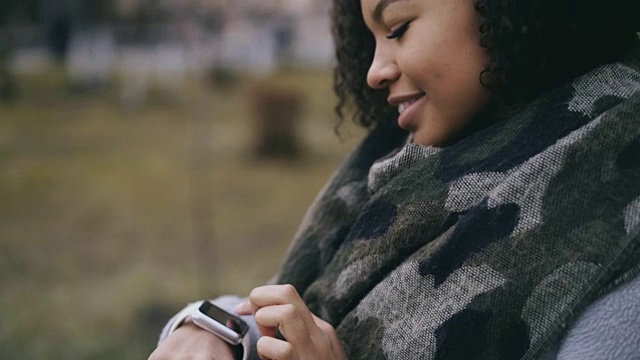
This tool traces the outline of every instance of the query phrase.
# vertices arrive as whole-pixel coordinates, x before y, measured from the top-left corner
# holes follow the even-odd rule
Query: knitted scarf
[[[350,359],[537,359],[593,300],[640,272],[640,75],[636,67],[616,62],[594,70],[541,96],[515,115],[442,148],[425,147],[406,141],[406,134],[393,126],[380,126],[368,136],[333,177],[309,210],[275,282],[294,284],[313,313],[334,325]]]

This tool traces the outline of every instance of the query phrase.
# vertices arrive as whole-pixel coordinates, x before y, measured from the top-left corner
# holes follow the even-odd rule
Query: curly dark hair
[[[597,66],[617,60],[630,48],[638,36],[637,0],[609,0],[607,4],[594,0],[474,0],[480,23],[480,45],[488,51],[490,60],[483,72],[479,75],[479,81],[494,94],[495,101],[506,104],[521,103],[562,82],[573,78]],[[386,103],[387,91],[368,88],[366,81],[367,71],[373,59],[375,42],[362,17],[359,0],[333,0],[332,17],[332,27],[336,50],[337,64],[334,70],[334,88],[339,100],[335,110],[342,120],[350,108],[352,117],[359,124],[371,129],[381,122],[395,119],[395,110]]]

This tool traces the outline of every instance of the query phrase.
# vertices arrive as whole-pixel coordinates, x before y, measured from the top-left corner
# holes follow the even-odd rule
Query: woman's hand
[[[149,360],[181,359],[214,360],[234,360],[234,356],[230,346],[217,336],[190,323],[181,326],[168,336],[150,356]]]
[[[329,324],[311,313],[293,286],[289,285],[275,285],[255,288],[251,293],[248,301],[238,305],[235,309],[238,314],[245,315],[253,313],[257,324],[262,335],[257,344],[257,352],[262,360],[284,360],[327,359],[346,360],[346,356],[333,327]],[[280,340],[275,337],[278,330],[287,341]]]

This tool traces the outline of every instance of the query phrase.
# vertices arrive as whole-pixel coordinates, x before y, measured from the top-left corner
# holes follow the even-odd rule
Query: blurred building
[[[255,0],[119,0],[118,7],[120,15],[125,18],[135,17],[143,8],[145,14],[149,14],[149,7],[160,13],[165,12],[171,14],[172,21],[182,23],[188,41],[200,41],[198,48],[203,49],[204,63],[208,62],[217,66],[232,67],[253,70],[259,73],[268,72],[285,62],[289,65],[303,67],[328,67],[333,57],[333,46],[330,34],[328,13],[331,4],[323,0],[275,0],[271,1]]]
[[[161,56],[159,61],[142,61],[147,64],[163,64],[167,71],[206,71],[213,67],[239,68],[259,74],[271,72],[281,66],[328,68],[333,58],[333,46],[328,15],[330,4],[324,0],[117,0],[38,0],[41,23],[17,26],[17,57],[30,57],[16,65],[22,72],[43,64],[34,58],[42,55],[45,47],[59,60],[66,56],[71,72],[84,67],[99,63],[100,71],[105,72],[135,63],[131,56]]]
[[[53,66],[63,66],[66,72],[69,89],[81,91],[101,90],[114,79],[119,79],[121,99],[125,106],[134,108],[145,103],[150,90],[160,90],[169,99],[179,99],[188,78],[208,78],[219,70],[264,76],[282,68],[329,69],[333,61],[333,42],[331,37],[329,13],[330,4],[325,0],[39,0],[26,0],[14,13],[28,13],[30,16],[9,16],[10,19],[21,19],[5,26],[5,38],[11,39],[10,47],[5,40],[0,63],[1,88],[10,83],[14,73],[49,73]]]

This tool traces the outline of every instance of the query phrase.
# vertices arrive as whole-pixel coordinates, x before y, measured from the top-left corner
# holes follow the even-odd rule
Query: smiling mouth
[[[407,108],[412,104],[418,100],[416,99],[400,103],[398,106],[398,113],[401,114],[403,113],[406,108]]]
[[[424,97],[424,94],[421,94],[421,95],[409,100],[404,101],[398,104],[400,105],[397,106],[398,110],[398,113],[401,114],[414,103],[420,100]]]

